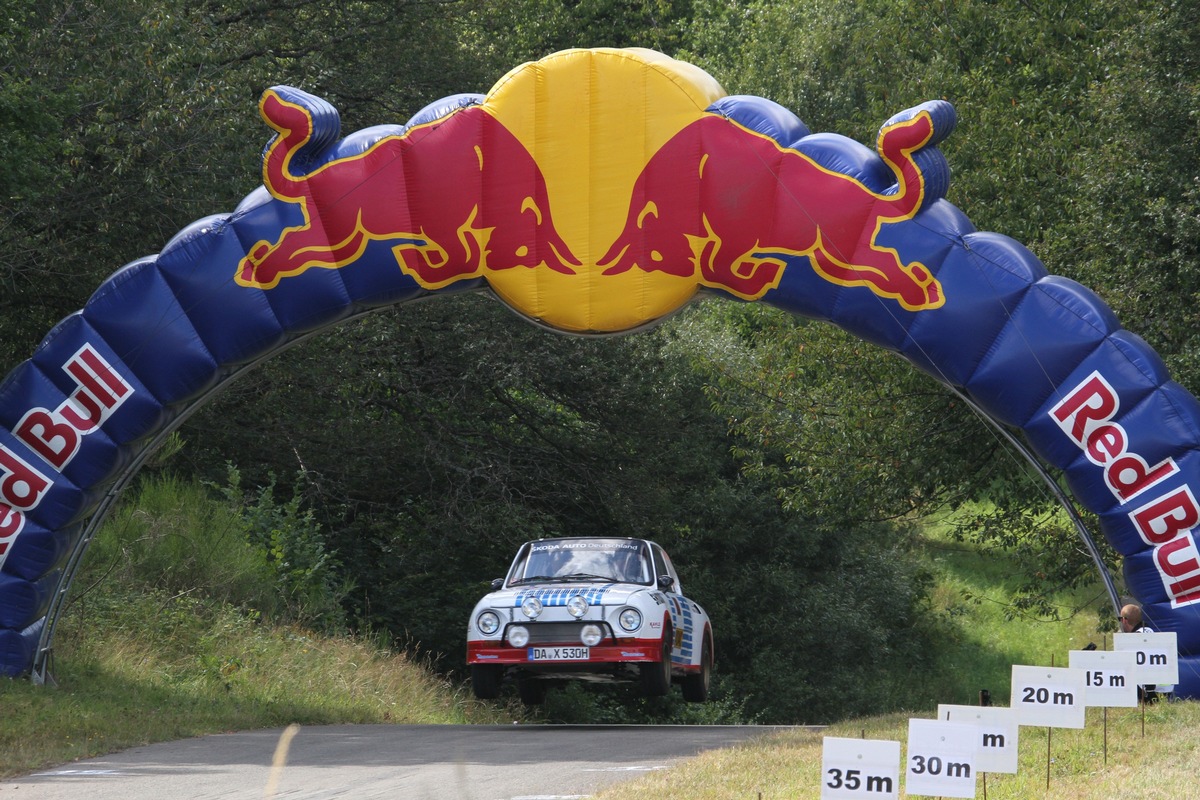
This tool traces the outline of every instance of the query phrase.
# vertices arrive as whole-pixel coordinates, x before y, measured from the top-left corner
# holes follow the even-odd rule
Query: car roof
[[[576,540],[603,539],[637,542],[641,542],[647,544],[654,544],[651,540],[634,537],[622,536],[594,536],[588,535],[586,536],[570,536],[550,537],[540,538],[535,540],[531,540],[526,544],[533,543]]]

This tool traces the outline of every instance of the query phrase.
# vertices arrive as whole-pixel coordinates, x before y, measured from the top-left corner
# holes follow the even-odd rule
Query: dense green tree
[[[735,305],[687,322],[703,345],[693,349],[696,367],[708,375],[714,407],[726,416],[746,472],[774,486],[784,506],[808,515],[868,524],[933,511],[978,495],[980,488],[1022,469],[1020,461],[1007,455],[1004,440],[994,435],[964,401],[896,357],[823,324],[795,319],[783,312],[766,313]]]
[[[524,61],[535,60],[556,51],[579,47],[643,47],[674,55],[689,41],[694,0],[494,0],[488,3],[477,3],[463,28],[464,46],[490,61],[514,67]]]
[[[1200,296],[1200,129],[1195,122],[1200,93],[1200,9],[1193,3],[1181,2],[1139,7],[1126,33],[1097,42],[1097,58],[1104,67],[1087,88],[1085,116],[1079,122],[1084,135],[1069,146],[1063,169],[1069,178],[1070,218],[1048,232],[1045,257],[1099,292],[1116,309],[1125,326],[1145,337],[1167,361],[1178,380],[1194,392],[1200,390],[1200,341],[1193,308]]]
[[[3,4],[11,25],[1,40],[0,139],[7,147],[9,166],[0,198],[0,241],[5,253],[0,322],[0,362],[10,366],[25,358],[50,326],[82,305],[101,280],[126,262],[159,251],[177,231],[195,219],[229,210],[260,182],[258,160],[269,133],[255,111],[262,90],[280,82],[299,86],[334,101],[349,130],[385,122],[403,122],[425,104],[456,91],[483,91],[501,73],[459,48],[455,20],[471,4],[453,0],[362,1],[332,4],[310,0],[280,4],[241,0],[207,2],[104,0],[39,3],[36,11],[20,0]]]

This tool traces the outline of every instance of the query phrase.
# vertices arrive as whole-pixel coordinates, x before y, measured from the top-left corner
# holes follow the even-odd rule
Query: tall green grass
[[[362,639],[326,637],[301,628],[266,624],[228,604],[158,592],[112,594],[91,603],[86,614],[72,613],[61,624],[54,673],[58,686],[37,687],[25,680],[0,681],[0,778],[133,746],[226,731],[300,724],[369,723],[456,723],[510,721],[507,709],[482,705],[420,664]]]
[[[930,613],[937,615],[944,635],[938,647],[925,702],[915,708],[934,708],[937,703],[973,704],[979,702],[979,691],[986,688],[997,705],[1007,705],[1012,664],[1066,666],[1069,651],[1095,643],[1102,650],[1115,623],[1114,614],[1099,575],[1093,583],[1045,598],[1052,615],[1041,615],[1019,608],[1014,601],[1024,577],[1020,562],[1002,549],[954,540],[945,521],[926,526],[922,544],[937,579],[930,600]]]
[[[73,603],[89,604],[88,586],[103,584],[101,591],[149,590],[181,595],[194,594],[273,617],[281,605],[267,551],[251,543],[247,535],[248,524],[237,507],[216,498],[208,487],[167,475],[152,475],[140,485],[135,496],[116,509],[88,549],[84,569],[76,580]]]

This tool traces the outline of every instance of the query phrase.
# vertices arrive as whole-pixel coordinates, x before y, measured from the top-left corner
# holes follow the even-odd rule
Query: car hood
[[[572,597],[581,596],[592,606],[601,605],[607,606],[627,604],[636,593],[650,591],[652,587],[618,583],[547,583],[509,588],[490,593],[481,601],[493,607],[519,607],[527,597],[536,597],[545,607],[564,606]]]

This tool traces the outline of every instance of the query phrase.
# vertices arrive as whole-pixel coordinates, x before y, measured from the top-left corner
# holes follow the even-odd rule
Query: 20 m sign
[[[1016,711],[1020,725],[1072,728],[1080,729],[1085,726],[1086,697],[1086,675],[1084,670],[1078,669],[1013,665],[1012,670],[1012,706]]]

